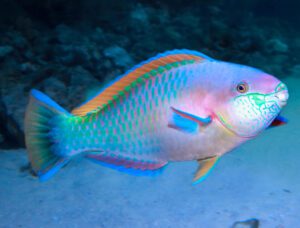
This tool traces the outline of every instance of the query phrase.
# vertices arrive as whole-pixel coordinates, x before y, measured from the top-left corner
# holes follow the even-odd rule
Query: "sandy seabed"
[[[230,228],[235,221],[258,218],[263,228],[281,228],[300,227],[300,179],[299,175],[300,159],[299,149],[300,145],[300,91],[300,80],[293,78],[288,78],[284,81],[288,86],[290,93],[289,103],[282,114],[289,119],[288,125],[268,130],[257,138],[245,144],[222,158],[211,174],[204,182],[195,186],[191,184],[194,171],[198,168],[196,162],[171,163],[158,177],[137,177],[115,171],[80,158],[74,160],[49,181],[41,183],[22,168],[27,165],[28,161],[24,150],[6,151],[0,151],[0,228],[15,227],[115,227],[129,228],[136,227],[173,227]]]

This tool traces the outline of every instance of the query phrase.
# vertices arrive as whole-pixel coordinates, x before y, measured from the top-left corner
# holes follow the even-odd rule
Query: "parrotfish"
[[[283,124],[287,120],[279,115],[283,106],[287,104],[288,96],[287,86],[275,77],[255,68],[247,66],[216,60],[196,51],[186,50],[173,50],[158,55],[137,65],[104,88],[96,96],[69,112],[41,92],[33,89],[31,93],[25,116],[25,134],[28,156],[33,170],[40,180],[47,180],[76,155],[80,155],[103,165],[125,172],[140,175],[147,175],[154,174],[160,171],[170,162],[194,160],[200,164],[194,178],[194,183],[198,183],[204,179],[221,156],[260,134],[264,130],[272,125],[277,126]]]

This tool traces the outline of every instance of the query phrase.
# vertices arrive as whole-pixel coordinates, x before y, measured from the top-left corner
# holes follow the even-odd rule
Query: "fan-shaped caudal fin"
[[[160,54],[136,66],[120,77],[101,91],[96,96],[79,107],[74,109],[72,112],[73,115],[83,116],[91,112],[97,111],[104,108],[106,105],[122,96],[136,86],[143,83],[151,77],[155,77],[160,75],[164,72],[177,67],[184,65],[205,60],[214,61],[210,58],[201,53],[193,51],[185,50],[174,50]]]
[[[70,157],[64,156],[57,151],[53,150],[54,141],[50,133],[53,127],[58,129],[59,125],[57,121],[56,122],[54,117],[60,116],[62,118],[67,118],[71,115],[51,99],[41,92],[36,90],[32,90],[30,96],[30,100],[26,110],[25,123],[25,138],[28,156],[34,173],[38,176],[41,181],[47,180],[52,176],[64,165],[68,162]]]

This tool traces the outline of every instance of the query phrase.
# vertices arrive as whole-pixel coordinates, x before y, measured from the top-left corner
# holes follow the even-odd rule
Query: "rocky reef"
[[[299,15],[296,11],[300,4],[296,2],[271,4],[267,1],[191,1],[187,3],[181,0],[171,1],[106,1],[89,1],[53,0],[37,1],[1,0],[3,7],[0,8],[0,79],[1,85],[0,108],[0,148],[15,148],[24,147],[23,125],[24,113],[30,89],[35,88],[44,92],[64,107],[69,110],[77,106],[89,97],[106,82],[116,77],[139,62],[166,50],[183,48],[197,50],[215,58],[255,66],[279,77],[285,77],[291,75],[297,76],[300,72],[299,58],[300,48],[299,29]],[[286,4],[291,4],[287,13]],[[266,8],[271,9],[266,12]]]

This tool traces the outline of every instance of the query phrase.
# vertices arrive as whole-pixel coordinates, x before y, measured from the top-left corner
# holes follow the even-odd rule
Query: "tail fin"
[[[33,170],[42,181],[48,179],[58,171],[63,165],[67,163],[69,159],[52,151],[53,147],[52,146],[54,143],[49,133],[53,127],[54,122],[51,122],[55,116],[62,115],[69,116],[70,114],[51,99],[44,94],[36,90],[32,90],[31,93],[29,104],[28,104],[25,116],[25,140],[29,158]]]

